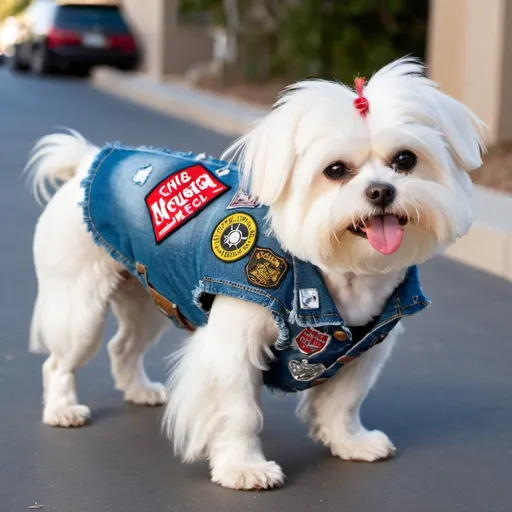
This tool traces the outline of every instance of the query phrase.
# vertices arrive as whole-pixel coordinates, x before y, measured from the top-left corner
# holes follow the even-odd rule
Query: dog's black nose
[[[369,185],[366,190],[366,196],[371,203],[379,207],[384,208],[390,205],[394,200],[396,196],[396,191],[395,187],[389,184],[374,182]]]

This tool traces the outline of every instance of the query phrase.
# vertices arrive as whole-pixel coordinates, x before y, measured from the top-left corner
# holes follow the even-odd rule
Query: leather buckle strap
[[[172,302],[156,290],[149,282],[145,265],[136,262],[136,269],[139,275],[143,276],[146,283],[147,289],[156,305],[160,310],[163,313],[172,320],[173,320],[176,325],[193,332],[197,329],[181,314],[177,305]]]

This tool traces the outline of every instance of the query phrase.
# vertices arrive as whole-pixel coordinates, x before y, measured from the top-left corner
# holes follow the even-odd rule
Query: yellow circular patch
[[[250,215],[243,213],[234,213],[223,219],[216,227],[212,235],[211,242],[211,248],[216,257],[222,261],[229,263],[234,262],[244,257],[253,247],[256,241],[257,235],[257,225],[254,219]]]

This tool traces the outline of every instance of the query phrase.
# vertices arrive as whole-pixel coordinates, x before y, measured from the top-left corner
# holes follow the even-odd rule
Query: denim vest
[[[240,189],[238,171],[235,166],[201,155],[146,147],[132,148],[114,144],[102,148],[82,185],[85,190],[83,209],[85,222],[96,243],[104,248],[134,276],[140,280],[162,312],[171,318],[177,326],[192,330],[206,324],[214,297],[219,294],[253,302],[267,308],[273,315],[279,334],[272,348],[274,356],[263,375],[266,386],[289,392],[303,390],[326,381],[342,367],[385,339],[401,318],[419,312],[431,303],[422,292],[416,266],[410,267],[405,278],[388,300],[380,315],[365,326],[350,328],[341,317],[318,269],[286,252],[269,232],[266,220],[267,207],[257,205]]]

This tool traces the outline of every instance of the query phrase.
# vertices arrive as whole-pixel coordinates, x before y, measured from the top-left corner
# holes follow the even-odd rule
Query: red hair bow
[[[355,90],[358,96],[353,102],[354,106],[360,113],[363,118],[365,118],[369,110],[369,102],[367,98],[363,96],[363,89],[365,82],[364,76],[359,78],[355,78],[354,82],[355,84]]]

